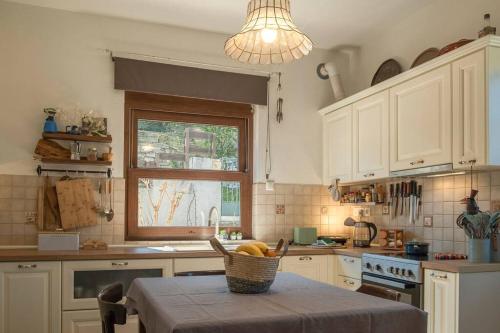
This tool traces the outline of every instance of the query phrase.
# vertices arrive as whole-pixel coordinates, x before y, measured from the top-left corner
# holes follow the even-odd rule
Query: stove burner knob
[[[408,271],[407,273],[406,269],[402,268],[404,269],[401,269],[401,275],[405,277],[409,276],[408,275]]]
[[[405,276],[409,277],[413,277],[414,276],[414,272],[413,274],[412,270],[408,270],[407,273],[408,274]]]
[[[376,270],[382,272],[383,270],[381,266],[382,265],[377,264],[375,267]]]
[[[372,266],[368,261],[365,265],[365,267],[369,270],[373,270],[373,267]]]
[[[392,275],[394,272],[394,267],[390,266],[392,267],[387,268],[387,272],[391,273]]]
[[[401,269],[397,268],[395,269],[395,273],[393,274],[398,275],[400,274],[400,270]]]

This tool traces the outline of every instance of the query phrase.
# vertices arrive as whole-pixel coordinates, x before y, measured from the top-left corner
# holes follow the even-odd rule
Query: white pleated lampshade
[[[290,12],[290,0],[250,0],[248,7],[246,21],[240,32],[227,40],[225,44],[225,53],[230,57],[243,63],[256,64],[271,64],[288,63],[301,58],[309,53],[312,49],[313,45],[310,39],[303,33],[299,30],[292,20]]]

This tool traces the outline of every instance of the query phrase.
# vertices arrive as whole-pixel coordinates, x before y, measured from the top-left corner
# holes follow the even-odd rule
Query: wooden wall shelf
[[[111,143],[112,141],[112,137],[113,136],[109,135],[105,137],[96,136],[82,135],[76,135],[68,134],[63,132],[49,133],[45,132],[42,134],[44,139],[60,140],[69,141],[79,141],[99,143]]]
[[[42,158],[41,161],[44,163],[50,164],[54,164],[83,165],[104,166],[110,166],[112,165],[112,161],[106,161],[100,160],[94,161],[90,161],[86,159],[77,160],[55,159],[46,158]]]

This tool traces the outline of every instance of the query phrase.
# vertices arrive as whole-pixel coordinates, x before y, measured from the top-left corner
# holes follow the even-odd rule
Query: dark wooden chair
[[[102,333],[115,333],[114,325],[126,325],[127,313],[125,305],[117,303],[123,299],[123,285],[120,283],[115,283],[100,291],[97,297],[100,313],[102,325]]]
[[[393,290],[382,287],[369,284],[363,284],[361,287],[356,290],[358,292],[378,297],[382,298],[399,302],[401,298],[401,293],[398,292]]]
[[[194,271],[180,272],[174,273],[174,277],[178,277],[195,276],[200,276],[219,275],[225,275],[225,270],[209,270],[207,271]]]

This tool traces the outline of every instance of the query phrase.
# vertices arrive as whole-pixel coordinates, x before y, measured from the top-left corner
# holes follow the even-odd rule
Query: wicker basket
[[[275,251],[279,253],[283,247],[282,255],[278,257],[259,257],[239,254],[236,252],[228,252],[216,238],[212,238],[210,242],[215,251],[224,256],[224,260],[228,287],[231,292],[247,294],[255,294],[267,292],[274,281],[279,264],[280,259],[288,252],[288,242],[282,239],[279,241]]]

